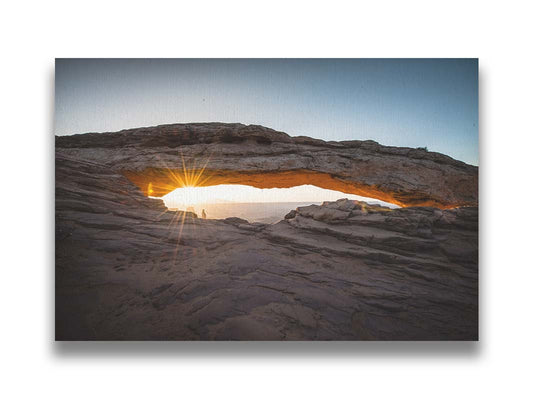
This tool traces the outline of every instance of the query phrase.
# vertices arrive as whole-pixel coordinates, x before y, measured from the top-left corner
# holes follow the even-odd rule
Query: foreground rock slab
[[[111,164],[119,161],[95,162],[59,148],[56,154],[56,340],[476,340],[478,336],[478,207],[464,207],[445,210],[427,207],[412,207],[393,210],[356,201],[342,200],[297,209],[289,213],[283,221],[273,225],[250,223],[241,219],[211,220],[197,219],[194,214],[168,211],[161,200],[149,198]]]

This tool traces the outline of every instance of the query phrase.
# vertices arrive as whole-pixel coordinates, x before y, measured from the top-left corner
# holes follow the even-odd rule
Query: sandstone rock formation
[[[319,174],[331,174],[331,181],[374,190],[401,204],[429,203],[441,206],[477,203],[477,169],[437,154],[414,150],[385,148],[372,142],[327,143],[306,138],[291,138],[276,132],[232,124],[224,140],[218,140],[220,124],[173,126],[102,135],[92,134],[57,139],[56,160],[56,339],[61,340],[352,340],[472,340],[477,339],[478,309],[477,285],[478,207],[463,207],[445,210],[427,207],[392,209],[344,200],[296,209],[275,225],[251,223],[241,219],[204,220],[191,213],[168,211],[161,200],[146,197],[142,183],[133,184],[126,176],[164,176],[162,165],[177,161],[180,148],[185,159],[211,152],[210,167],[223,178],[226,171],[236,171],[257,185],[271,184],[251,177],[265,167],[278,180],[282,171],[304,170]],[[289,179],[313,176],[298,172]]]
[[[327,142],[306,137],[291,137],[284,133],[259,126],[235,124],[210,123],[206,124],[177,124],[127,130],[115,133],[74,135],[55,138],[58,154],[103,165],[126,176],[147,195],[159,197],[183,185],[245,184],[261,188],[286,187],[307,184],[378,199],[401,206],[432,206],[440,208],[451,208],[459,206],[476,206],[478,202],[478,168],[443,155],[420,149],[389,147],[370,141]]]

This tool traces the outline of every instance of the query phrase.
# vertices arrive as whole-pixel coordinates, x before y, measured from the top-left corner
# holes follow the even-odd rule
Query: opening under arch
[[[325,201],[334,201],[344,198],[355,200],[365,201],[371,204],[375,203],[391,208],[397,207],[396,205],[370,198],[323,188],[308,184],[295,186],[287,188],[259,188],[247,185],[229,184],[222,184],[210,186],[188,186],[177,188],[171,192],[161,197],[170,210],[181,210],[194,212],[198,217],[212,219],[222,219],[230,217],[236,217],[245,219],[251,222],[274,223],[283,219],[286,214],[295,208],[315,204],[321,204]]]

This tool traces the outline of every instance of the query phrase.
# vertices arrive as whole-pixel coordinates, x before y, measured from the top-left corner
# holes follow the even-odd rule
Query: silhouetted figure
[[[202,209],[202,218],[205,219],[206,219],[206,213],[205,209]]]

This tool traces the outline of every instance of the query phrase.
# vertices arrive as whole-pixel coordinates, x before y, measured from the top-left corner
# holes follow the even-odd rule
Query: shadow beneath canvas
[[[341,341],[337,342],[55,342],[52,346],[55,357],[108,358],[228,358],[303,358],[422,358],[459,358],[472,359],[478,357],[481,353],[481,342],[352,342]]]

